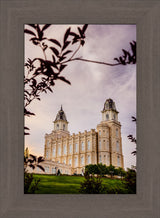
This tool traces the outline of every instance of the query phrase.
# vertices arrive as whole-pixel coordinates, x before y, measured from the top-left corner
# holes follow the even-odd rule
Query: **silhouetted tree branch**
[[[28,110],[28,106],[36,99],[40,101],[40,97],[42,93],[53,92],[52,88],[55,84],[55,80],[60,80],[70,85],[71,85],[70,81],[65,78],[66,77],[61,76],[62,71],[68,66],[67,64],[72,61],[83,61],[93,63],[106,65],[111,66],[134,64],[136,63],[136,41],[130,42],[131,48],[131,52],[122,49],[123,55],[118,58],[113,59],[118,63],[108,63],[95,60],[90,60],[85,58],[79,57],[74,57],[78,52],[83,45],[84,47],[85,41],[85,33],[87,29],[88,25],[86,24],[81,27],[77,27],[77,32],[72,32],[70,26],[66,31],[63,38],[63,43],[60,43],[57,39],[53,38],[47,38],[45,35],[45,31],[52,25],[50,24],[41,25],[37,24],[28,24],[29,30],[28,28],[23,31],[31,36],[30,40],[34,46],[38,46],[41,48],[44,58],[37,57],[33,59],[28,58],[27,62],[25,63],[26,73],[25,71],[24,82],[25,87],[24,90],[24,116],[32,116],[36,114]],[[48,58],[47,54],[50,50],[52,58]],[[78,45],[76,49],[71,46],[75,44]],[[25,126],[25,130],[29,130],[29,128]],[[23,134],[27,135],[30,134],[26,132]]]
[[[132,135],[129,135],[127,136],[130,141],[136,144],[137,144],[137,142],[136,138]],[[138,120],[133,116],[132,117],[132,121],[135,122]],[[135,151],[134,151],[130,154],[136,155],[137,153],[136,149]]]

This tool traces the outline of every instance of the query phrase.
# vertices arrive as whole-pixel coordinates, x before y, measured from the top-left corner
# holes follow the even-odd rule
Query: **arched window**
[[[99,142],[99,149],[101,149],[101,139]]]
[[[69,159],[69,165],[71,165],[71,159]]]
[[[106,120],[109,120],[109,114],[106,114]]]
[[[59,130],[59,124],[57,124],[57,130]]]
[[[101,130],[99,130],[99,135],[101,135]]]
[[[115,121],[116,119],[116,115],[114,113],[113,118]]]
[[[65,124],[63,124],[63,130],[65,130]]]

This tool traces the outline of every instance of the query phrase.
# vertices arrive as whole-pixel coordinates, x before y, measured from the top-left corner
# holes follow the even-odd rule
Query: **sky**
[[[25,147],[29,148],[30,153],[37,155],[44,155],[44,135],[52,132],[53,128],[53,122],[55,119],[57,113],[62,105],[69,124],[68,128],[71,134],[73,133],[84,132],[84,130],[96,129],[97,124],[101,123],[102,117],[101,113],[106,99],[111,98],[115,101],[116,107],[119,112],[119,122],[121,123],[122,149],[124,157],[124,165],[125,169],[136,165],[136,157],[130,153],[135,150],[135,144],[129,141],[127,137],[130,134],[136,137],[136,126],[131,117],[136,115],[136,65],[118,66],[111,66],[79,61],[73,61],[62,71],[62,75],[71,82],[71,86],[61,81],[56,81],[53,89],[53,93],[43,94],[41,96],[41,101],[36,100],[32,102],[28,108],[37,115],[29,118],[25,118],[25,126],[30,127],[30,135],[25,137]],[[81,47],[76,56],[92,60],[110,63],[115,63],[114,58],[123,54],[122,49],[130,51],[130,47],[129,42],[136,40],[136,25],[89,25],[86,31],[85,45]],[[72,31],[77,31],[77,26],[83,27],[81,25],[52,25],[44,32],[48,38],[54,38],[62,42],[64,34],[67,28],[70,27]],[[32,44],[30,40],[31,35],[25,33],[25,62],[28,58],[32,59],[36,57],[43,57],[43,53],[39,47]],[[33,29],[31,28],[26,25],[26,28]],[[48,53],[48,58],[50,58],[50,54]]]

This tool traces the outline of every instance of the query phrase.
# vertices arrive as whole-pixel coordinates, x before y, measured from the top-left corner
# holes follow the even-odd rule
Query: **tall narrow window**
[[[58,150],[58,154],[60,157],[61,153],[61,147],[59,145]]]
[[[116,129],[116,137],[118,137],[118,129]]]
[[[57,130],[59,130],[59,124],[57,124]]]
[[[120,156],[117,156],[117,165],[120,166]]]
[[[106,114],[106,120],[109,120],[109,114]]]
[[[64,149],[63,152],[65,156],[66,153],[66,145],[64,145]]]
[[[53,154],[52,152],[54,158],[55,156],[55,146],[53,149]]]
[[[65,124],[63,124],[63,130],[65,130]]]
[[[75,147],[75,152],[78,152],[78,144],[76,142]]]
[[[88,141],[88,150],[90,150],[90,141]]]
[[[46,159],[50,158],[49,157],[49,153],[50,152],[46,151]]]
[[[99,149],[101,149],[101,139],[99,142]]]
[[[84,142],[82,142],[81,145],[81,150],[84,151]]]
[[[70,143],[69,148],[69,153],[73,152],[72,151],[72,145]]]
[[[99,130],[99,134],[101,137],[101,130]]]
[[[119,142],[117,140],[116,144],[117,152],[121,151],[120,150],[119,146]]]
[[[99,157],[99,163],[102,163],[101,154]]]
[[[79,158],[75,157],[75,166],[79,165],[78,164],[78,159]]]
[[[69,160],[69,165],[71,165],[71,157]]]
[[[106,147],[109,152],[109,141],[106,142]]]
[[[81,163],[83,166],[84,162],[84,157],[82,155],[81,159]]]
[[[91,158],[89,154],[87,159],[89,160],[87,161],[89,165],[91,162]]]

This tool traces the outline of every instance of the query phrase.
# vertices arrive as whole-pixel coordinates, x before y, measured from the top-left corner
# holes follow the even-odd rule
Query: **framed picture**
[[[158,146],[159,136],[158,132],[159,128],[159,88],[159,63],[158,59],[160,51],[159,41],[160,32],[159,27],[160,9],[158,1],[131,1],[109,1],[98,3],[88,1],[76,3],[69,0],[67,4],[63,1],[45,1],[32,1],[28,2],[24,1],[1,1],[1,64],[1,94],[3,103],[1,109],[1,138],[2,140],[0,166],[1,166],[0,177],[1,200],[0,213],[1,217],[67,217],[121,217],[126,218],[131,217],[148,218],[153,217],[158,217],[160,212],[158,203],[159,201],[159,159]],[[94,195],[54,194],[42,194],[28,195],[24,194],[24,171],[23,167],[24,153],[24,87],[23,83],[24,75],[24,25],[28,23],[37,24],[83,24],[87,23],[91,25],[95,24],[100,25],[136,25],[137,33],[137,138],[137,190],[136,194],[117,194]]]

